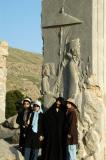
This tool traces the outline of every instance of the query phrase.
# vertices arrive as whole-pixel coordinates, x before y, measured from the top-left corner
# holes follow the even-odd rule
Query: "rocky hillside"
[[[7,59],[7,70],[8,68],[7,77],[7,91],[14,90],[18,90],[22,92],[26,96],[31,96],[33,100],[34,99],[39,96],[40,85],[41,79],[41,74],[42,60],[43,62],[42,55],[40,54],[35,54],[30,52],[24,51],[19,49],[9,48],[9,55]]]

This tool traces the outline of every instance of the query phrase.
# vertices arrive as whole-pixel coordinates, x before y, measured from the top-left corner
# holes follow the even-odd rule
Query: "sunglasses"
[[[34,103],[33,107],[39,107],[39,105],[35,104]]]

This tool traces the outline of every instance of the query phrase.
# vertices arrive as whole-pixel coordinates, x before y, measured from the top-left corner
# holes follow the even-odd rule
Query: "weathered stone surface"
[[[80,160],[81,158],[91,160],[95,159],[95,160],[99,158],[97,157],[101,157],[98,159],[103,160],[104,158],[104,153],[103,155],[104,145],[104,106],[103,101],[102,92],[99,86],[97,86],[93,81],[93,84],[91,83],[84,89],[79,97],[82,97],[82,104],[81,102],[82,107],[80,113],[79,127],[79,144],[80,144],[78,157],[79,157]],[[77,104],[78,102],[78,96],[77,98]],[[93,78],[92,76],[91,79]]]
[[[4,127],[1,125],[0,126],[0,139],[2,139],[12,137],[18,134],[19,132],[19,130],[17,129],[11,129]]]
[[[78,127],[79,133],[79,140],[78,159],[89,160],[106,160],[106,148],[105,144],[106,138],[106,107],[105,109],[106,101],[106,65],[105,61],[106,57],[105,53],[106,51],[106,44],[105,46],[106,38],[106,5],[105,0],[98,1],[96,0],[64,0],[57,1],[47,0],[43,0],[42,5],[42,32],[44,44],[43,50],[44,54],[44,66],[47,64],[52,63],[54,64],[55,72],[55,76],[51,76],[50,71],[46,71],[43,77],[42,81],[43,85],[42,90],[44,91],[45,103],[45,107],[50,107],[54,100],[54,96],[64,96],[65,98],[72,97],[75,101],[80,113],[79,118],[79,123]],[[55,16],[61,13],[59,12],[64,10],[64,14],[74,17],[82,21],[82,24],[77,23],[73,25],[70,21],[69,25],[63,24],[63,21]],[[58,26],[57,24],[58,19]],[[53,94],[49,93],[52,92]]]
[[[6,90],[6,78],[7,74],[6,63],[6,58],[8,55],[8,43],[4,41],[3,40],[0,44],[0,123],[4,121],[5,119],[5,104]]]
[[[0,160],[24,160],[24,159],[20,152],[14,148],[14,147],[3,140],[1,138],[0,143],[1,148],[0,151]]]
[[[7,119],[6,118],[6,122],[5,120],[2,125],[5,127],[12,129],[16,129],[20,127],[19,126],[16,122],[17,115],[15,115],[11,117]]]

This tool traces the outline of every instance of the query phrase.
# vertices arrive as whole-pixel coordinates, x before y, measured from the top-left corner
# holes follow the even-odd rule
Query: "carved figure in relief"
[[[65,53],[66,52],[65,56],[67,63],[66,61],[65,69],[64,73],[68,75],[64,77],[66,77],[66,82],[64,83],[66,83],[64,88],[64,92],[67,94],[66,97],[70,97],[75,98],[76,95],[78,91],[79,74],[78,68],[79,66],[78,67],[80,60],[80,42],[79,38],[72,40],[66,44],[66,49]],[[66,86],[67,90],[66,92],[65,88]],[[67,87],[68,85],[68,89]]]
[[[54,63],[45,63],[42,68],[42,93],[44,96],[45,102],[44,106],[48,108],[54,101],[56,97],[57,97],[55,92],[54,85],[53,86],[50,84],[54,83],[51,81],[55,81],[55,68]]]

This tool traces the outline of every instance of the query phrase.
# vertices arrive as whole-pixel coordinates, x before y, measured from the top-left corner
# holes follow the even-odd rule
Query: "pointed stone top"
[[[8,49],[8,43],[5,41],[1,41],[0,43],[0,47],[5,48],[3,49]]]
[[[5,56],[9,55],[8,54],[8,43],[5,41],[1,41],[0,44],[0,55]]]
[[[47,22],[49,23],[44,24],[46,23],[42,24],[43,29],[44,28],[48,28],[57,27],[64,27],[70,25],[79,24],[83,22],[77,18],[70,15],[64,12],[64,8],[61,8],[60,12],[52,18],[54,19],[50,21]]]

